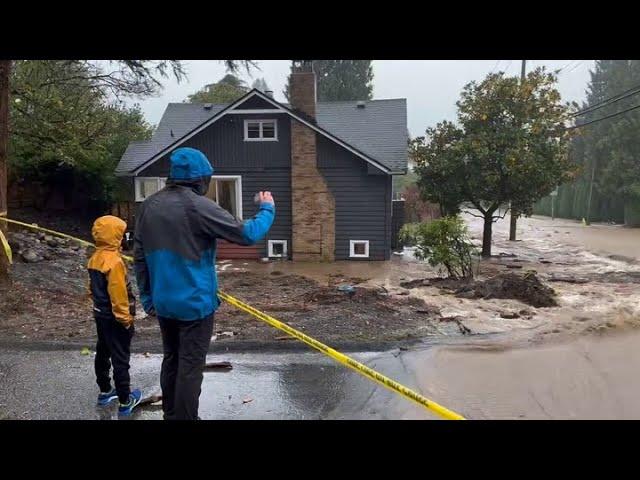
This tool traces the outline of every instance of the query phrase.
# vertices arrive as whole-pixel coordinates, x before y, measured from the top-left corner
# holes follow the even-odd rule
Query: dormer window
[[[244,120],[244,141],[277,141],[277,120],[253,120]]]

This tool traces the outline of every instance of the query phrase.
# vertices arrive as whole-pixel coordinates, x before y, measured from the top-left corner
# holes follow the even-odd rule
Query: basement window
[[[350,240],[350,258],[369,258],[369,240]]]
[[[142,202],[147,198],[160,190],[165,187],[166,178],[160,177],[135,177],[135,202]]]
[[[244,120],[244,141],[277,141],[277,120]]]
[[[273,258],[287,258],[287,240],[268,240],[268,257]]]

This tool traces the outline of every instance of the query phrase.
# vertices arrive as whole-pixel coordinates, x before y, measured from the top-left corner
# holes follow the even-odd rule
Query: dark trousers
[[[120,402],[125,403],[129,401],[130,389],[129,363],[131,338],[134,332],[134,325],[127,329],[113,317],[109,318],[101,318],[95,317],[98,341],[97,339],[95,362],[95,372],[98,385],[102,393],[111,391],[110,369],[113,364],[113,376],[116,389]]]
[[[193,321],[184,321],[158,317],[162,335],[164,356],[161,369],[162,402],[165,420],[198,420],[199,399],[203,377],[203,372],[214,326],[214,314],[204,318]]]

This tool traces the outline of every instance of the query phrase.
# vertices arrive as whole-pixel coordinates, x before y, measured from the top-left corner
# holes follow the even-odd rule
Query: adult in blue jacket
[[[165,188],[147,198],[142,204],[138,214],[134,237],[135,270],[142,306],[148,314],[157,316],[162,334],[164,356],[161,371],[164,419],[197,419],[204,365],[214,326],[214,313],[220,302],[217,296],[217,277],[215,269],[216,239],[221,238],[240,245],[251,245],[264,238],[272,224],[275,213],[274,202],[270,192],[260,192],[259,210],[253,219],[242,222],[205,196],[214,170],[204,154],[193,148],[178,148],[170,155],[170,174]]]

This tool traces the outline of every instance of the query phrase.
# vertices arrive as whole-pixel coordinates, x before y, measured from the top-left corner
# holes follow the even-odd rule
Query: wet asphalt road
[[[486,343],[462,346],[438,346],[401,352],[397,351],[371,354],[352,354],[359,360],[413,389],[471,419],[640,419],[640,332],[599,337],[584,337],[565,343],[523,348],[508,348],[503,345]],[[252,354],[210,355],[209,361],[229,360],[235,367],[231,371],[205,373],[200,412],[202,419],[435,419],[431,413],[316,353]],[[75,352],[29,352],[7,349],[0,353],[0,418],[23,419],[116,419],[115,406],[101,410],[94,405],[97,389],[94,384],[91,357]],[[131,372],[135,384],[150,394],[158,390],[159,356],[133,355]],[[162,414],[156,406],[137,412],[133,419],[160,419]]]
[[[372,419],[393,418],[393,395],[347,369],[316,353],[294,354],[259,354],[209,355],[208,361],[231,361],[233,370],[206,372],[201,398],[200,415],[203,419]],[[97,393],[93,375],[93,356],[82,356],[79,352],[6,350],[0,353],[0,418],[21,419],[117,419],[116,408],[98,408],[94,404]],[[160,355],[132,355],[131,374],[133,385],[141,388],[145,394],[159,392],[159,371],[161,359]],[[387,371],[397,361],[393,354],[354,354],[357,359]],[[160,407],[151,406],[140,410],[133,418],[137,419],[161,419]],[[396,379],[408,382],[411,377],[396,371]]]

